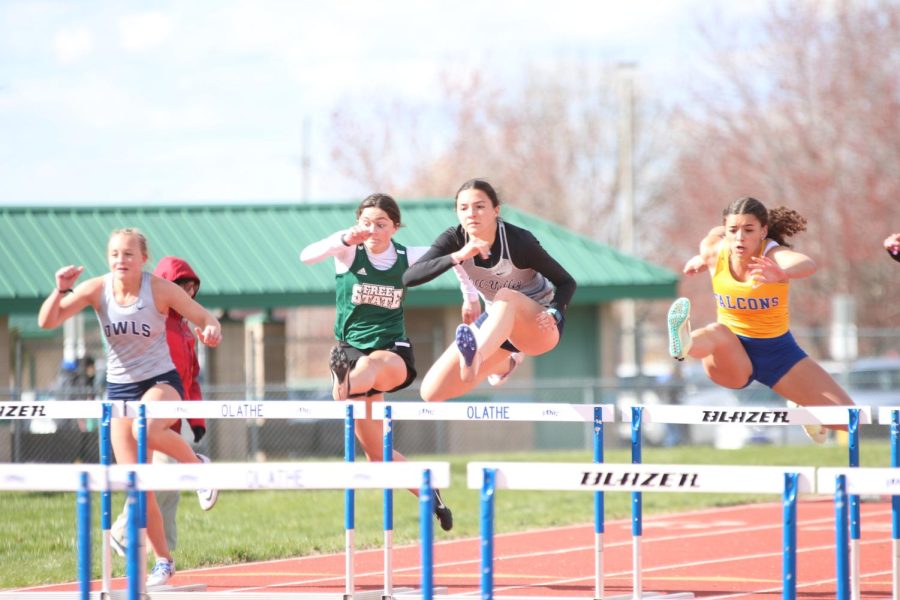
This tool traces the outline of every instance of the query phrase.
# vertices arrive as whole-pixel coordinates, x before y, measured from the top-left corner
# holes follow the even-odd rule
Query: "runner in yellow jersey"
[[[702,359],[705,371],[712,381],[725,387],[736,389],[745,387],[755,380],[767,385],[789,401],[804,406],[853,405],[851,398],[832,377],[800,348],[789,331],[789,280],[810,277],[816,270],[816,263],[809,257],[793,250],[785,239],[805,229],[806,220],[795,211],[782,207],[770,211],[757,199],[745,197],[731,203],[723,212],[723,225],[713,228],[701,242],[700,253],[688,260],[683,269],[684,275],[694,275],[708,270],[711,274],[718,321],[692,332],[689,324],[690,300],[681,297],[670,307],[668,315],[669,347],[672,357],[682,361],[686,356]],[[827,432],[823,426],[812,425],[804,427],[810,437],[819,444],[825,441]]]

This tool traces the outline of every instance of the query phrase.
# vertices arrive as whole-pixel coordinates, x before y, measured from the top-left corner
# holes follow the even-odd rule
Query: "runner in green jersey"
[[[402,282],[403,273],[427,251],[427,247],[404,247],[391,239],[401,226],[399,207],[394,199],[384,194],[372,194],[362,201],[356,212],[356,224],[308,246],[301,252],[301,260],[306,264],[314,264],[330,256],[334,258],[336,274],[336,315],[334,331],[338,343],[331,349],[330,364],[333,380],[332,396],[335,400],[362,397],[367,403],[384,400],[384,394],[408,387],[416,378],[413,350],[405,331],[403,305],[406,290]],[[383,453],[381,423],[368,418],[355,420],[355,433],[369,461],[381,461]],[[452,529],[452,514],[436,490],[435,512],[443,529]],[[464,273],[458,269],[462,290],[469,302],[477,302],[478,294]],[[394,450],[393,460],[405,460],[402,454]]]

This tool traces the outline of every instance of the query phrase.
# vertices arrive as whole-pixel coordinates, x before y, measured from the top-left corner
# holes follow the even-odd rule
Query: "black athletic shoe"
[[[350,368],[349,359],[343,348],[339,346],[336,346],[331,349],[330,356],[330,369],[332,374],[333,384],[332,395],[334,400],[347,400],[350,392],[350,385],[349,374]]]
[[[441,527],[444,531],[450,531],[453,526],[453,517],[451,509],[444,503],[439,490],[435,489],[433,490],[434,498],[434,513],[438,520]]]

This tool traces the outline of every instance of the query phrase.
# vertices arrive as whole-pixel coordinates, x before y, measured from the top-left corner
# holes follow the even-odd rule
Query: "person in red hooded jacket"
[[[202,395],[199,380],[200,367],[196,349],[196,341],[189,322],[180,314],[170,309],[166,322],[167,340],[172,360],[181,379],[185,393],[184,400],[202,400]],[[164,279],[174,282],[184,289],[194,299],[200,287],[200,279],[187,261],[173,256],[165,256],[159,260],[153,274]],[[170,550],[175,549],[177,539],[176,516],[180,493],[176,491],[156,491],[156,497],[163,518],[165,533]],[[111,530],[111,547],[124,558],[126,546],[126,513],[123,511],[116,520]],[[186,419],[193,433],[194,443],[199,443],[206,433],[206,420],[202,419]],[[156,452],[153,456],[153,462],[172,462],[167,455]],[[181,421],[179,420],[170,428],[181,434]]]

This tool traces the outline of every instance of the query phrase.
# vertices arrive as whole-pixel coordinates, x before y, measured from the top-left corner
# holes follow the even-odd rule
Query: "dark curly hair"
[[[784,247],[791,247],[785,239],[806,230],[807,220],[794,210],[782,206],[768,211],[763,203],[756,199],[748,196],[735,200],[723,210],[723,222],[728,216],[733,215],[751,214],[757,218],[762,226],[768,226],[768,237]]]

